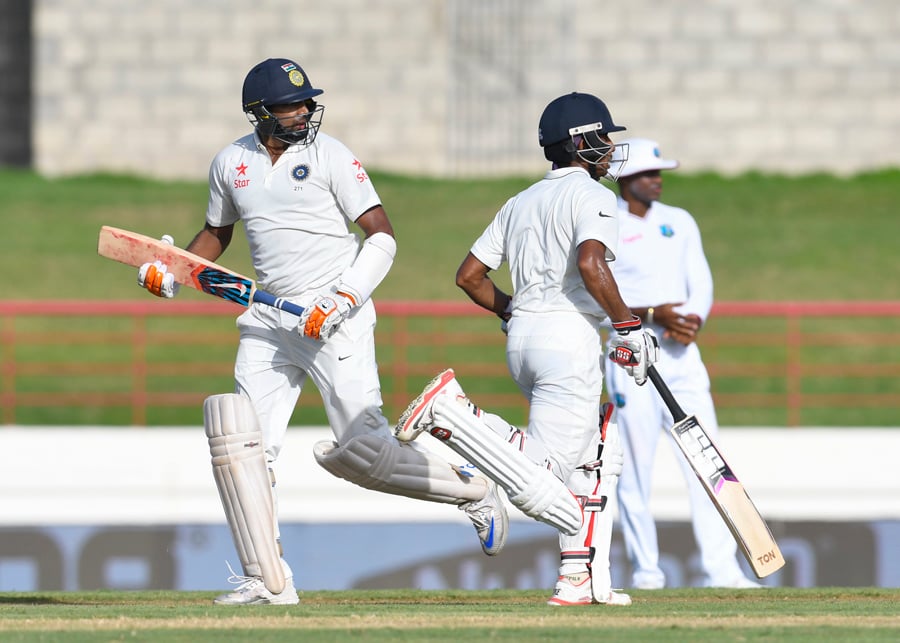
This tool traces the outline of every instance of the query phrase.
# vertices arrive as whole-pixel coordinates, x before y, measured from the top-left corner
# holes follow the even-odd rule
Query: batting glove
[[[180,284],[176,282],[173,274],[168,272],[167,265],[158,260],[151,263],[145,263],[140,266],[138,274],[137,281],[140,287],[144,288],[157,297],[172,298],[176,296],[180,288]],[[168,235],[164,235],[161,240],[170,245],[174,245],[174,239]]]
[[[640,322],[636,317],[628,322],[614,322],[613,326],[617,332],[609,341],[609,356],[610,360],[622,366],[628,374],[632,376],[638,385],[643,385],[647,380],[647,367],[659,360],[659,342],[654,332],[650,329],[641,329]]]
[[[325,341],[336,333],[341,323],[345,320],[356,305],[353,297],[338,291],[334,296],[322,296],[310,306],[306,308],[300,318],[298,327],[299,333],[303,336],[321,341]]]

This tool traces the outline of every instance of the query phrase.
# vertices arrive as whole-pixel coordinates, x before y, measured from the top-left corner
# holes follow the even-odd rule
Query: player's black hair
[[[548,145],[543,148],[545,157],[549,161],[560,167],[567,167],[577,158],[575,145],[571,138]]]

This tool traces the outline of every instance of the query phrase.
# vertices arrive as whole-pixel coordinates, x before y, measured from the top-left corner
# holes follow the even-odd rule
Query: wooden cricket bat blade
[[[687,416],[673,426],[670,430],[676,442],[693,469],[698,479],[731,532],[741,551],[758,578],[769,576],[784,566],[785,560],[770,530],[750,498],[744,487],[695,416]]]
[[[785,562],[780,550],[766,523],[750,499],[744,487],[698,420],[695,416],[687,416],[653,364],[649,364],[646,373],[674,418],[675,423],[670,432],[714,505],[735,539],[742,553],[758,578],[764,578],[784,566]]]
[[[253,280],[188,251],[154,238],[134,232],[110,226],[102,226],[98,242],[98,255],[135,267],[158,260],[166,264],[167,269],[178,283],[244,306],[257,302],[284,310],[299,316],[304,312],[302,307],[257,288]]]

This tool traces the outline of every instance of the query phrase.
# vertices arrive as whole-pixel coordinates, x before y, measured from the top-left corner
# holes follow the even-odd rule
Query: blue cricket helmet
[[[242,95],[243,111],[248,112],[259,106],[269,107],[273,105],[296,103],[310,99],[322,94],[323,90],[314,87],[303,70],[296,62],[281,58],[270,58],[254,66],[246,76],[243,86]]]
[[[540,118],[538,135],[540,147],[546,147],[570,139],[574,133],[573,129],[580,129],[581,133],[592,131],[604,134],[625,130],[625,126],[619,126],[614,123],[608,108],[603,101],[590,94],[574,92],[554,99],[545,108]]]
[[[270,58],[255,65],[248,73],[244,81],[242,92],[242,106],[250,121],[262,137],[274,137],[290,144],[300,143],[311,144],[317,134],[324,108],[317,105],[313,98],[323,94],[323,90],[315,88],[299,64],[291,60],[282,58]],[[308,102],[310,113],[301,129],[288,129],[268,110],[272,106]]]
[[[615,124],[608,109],[602,100],[590,94],[574,92],[556,98],[547,105],[540,118],[538,136],[545,158],[553,163],[555,167],[563,167],[579,158],[590,165],[589,172],[594,179],[603,176],[615,180],[615,173],[609,164],[611,152],[618,146],[609,142],[609,134],[627,129]],[[623,151],[623,158],[627,159],[627,147]],[[620,169],[623,161],[618,163]]]

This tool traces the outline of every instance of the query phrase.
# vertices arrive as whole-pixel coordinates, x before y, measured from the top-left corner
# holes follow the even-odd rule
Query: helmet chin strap
[[[309,145],[314,141],[320,125],[324,106],[318,106],[315,102],[310,100],[312,109],[308,114],[305,128],[294,130],[290,130],[284,127],[278,118],[263,105],[252,112],[246,113],[261,139],[273,138],[288,145],[303,144]]]
[[[279,125],[271,135],[271,137],[290,145],[301,143],[305,141],[309,133],[308,128],[295,131],[286,130],[284,127]]]

